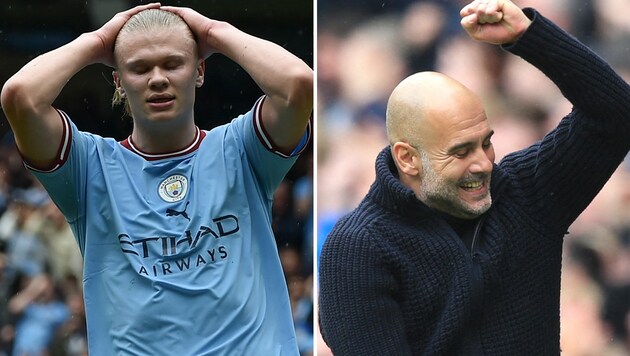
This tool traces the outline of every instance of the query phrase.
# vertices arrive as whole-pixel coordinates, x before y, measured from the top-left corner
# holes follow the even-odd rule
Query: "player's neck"
[[[154,154],[175,152],[190,145],[195,139],[197,132],[194,122],[182,126],[178,126],[174,128],[169,125],[154,125],[149,129],[142,127],[135,126],[131,136],[134,146],[144,153]]]

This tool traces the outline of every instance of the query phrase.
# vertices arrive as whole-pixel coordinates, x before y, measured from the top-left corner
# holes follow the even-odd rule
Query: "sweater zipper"
[[[471,258],[474,263],[475,258],[474,249],[476,240],[481,228],[483,221],[484,219],[485,221],[485,216],[482,216],[477,223],[475,227],[471,244],[470,253]]]
[[[482,274],[481,267],[478,263],[477,255],[475,252],[475,245],[485,218],[483,215],[477,223],[475,227],[471,244],[470,253],[471,262],[472,262],[474,283],[473,286],[473,296],[475,301],[478,293],[482,293],[482,287],[483,279]],[[479,286],[476,285],[479,284]]]
[[[483,284],[483,275],[480,264],[479,265],[477,256],[475,252],[475,245],[477,238],[480,233],[481,228],[486,216],[482,216],[475,227],[471,244],[470,253],[471,261],[472,265],[473,279],[472,299],[474,304],[474,309],[473,313],[476,314],[480,312],[482,308]],[[477,327],[475,327],[470,336],[472,337],[469,341],[471,342],[470,346],[471,355],[483,355],[483,350],[481,344],[481,336]],[[477,319],[478,315],[473,318]]]

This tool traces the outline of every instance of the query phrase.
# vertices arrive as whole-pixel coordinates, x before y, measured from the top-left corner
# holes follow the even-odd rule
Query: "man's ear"
[[[112,74],[113,79],[116,89],[116,90],[120,95],[120,96],[124,98],[126,95],[124,88],[122,87],[120,77],[117,71],[113,71]]]
[[[199,88],[203,85],[204,81],[205,71],[205,60],[201,59],[200,58],[197,68],[196,87]]]
[[[423,176],[422,165],[418,151],[416,148],[405,142],[397,142],[392,145],[392,156],[400,173],[409,176]]]

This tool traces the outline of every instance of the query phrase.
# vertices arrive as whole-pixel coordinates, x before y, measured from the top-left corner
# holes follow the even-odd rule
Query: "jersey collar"
[[[159,153],[148,153],[144,152],[134,145],[131,135],[126,139],[120,142],[121,145],[131,151],[145,159],[151,161],[182,156],[190,153],[198,149],[202,141],[206,137],[206,132],[195,127],[196,130],[194,140],[187,146],[179,150],[171,152]]]

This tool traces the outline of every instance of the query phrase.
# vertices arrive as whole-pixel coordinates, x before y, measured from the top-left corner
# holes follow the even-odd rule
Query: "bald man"
[[[491,202],[489,186],[494,159],[494,153],[490,140],[493,134],[479,98],[462,84],[440,73],[426,72],[412,75],[401,82],[392,93],[388,102],[387,121],[387,131],[391,147],[391,153],[397,166],[401,183],[410,188],[418,199],[428,206],[452,216],[464,219],[474,219],[489,209]],[[479,146],[482,150],[472,150]]]
[[[533,64],[552,80],[574,107],[555,129],[533,146],[509,155],[496,165],[491,139],[493,132],[481,103],[475,94],[452,78],[433,72],[417,73],[403,80],[392,93],[387,108],[387,131],[390,143],[376,158],[376,179],[365,198],[355,210],[340,220],[327,237],[320,259],[319,313],[322,335],[335,355],[559,355],[559,298],[563,237],[571,224],[586,207],[622,161],[630,149],[630,87],[596,54],[533,9],[522,10],[509,1],[474,1],[461,10],[463,27],[473,39],[495,44]]]

